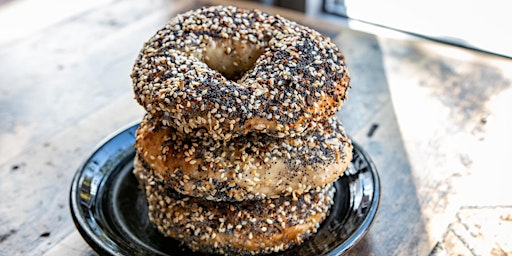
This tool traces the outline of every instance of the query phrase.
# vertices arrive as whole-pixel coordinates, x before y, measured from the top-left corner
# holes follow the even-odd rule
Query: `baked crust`
[[[161,179],[151,171],[149,166],[137,157],[135,161],[134,173],[145,191],[149,204],[149,217],[161,233],[167,236],[178,239],[190,248],[195,251],[233,255],[247,255],[282,251],[301,243],[314,234],[322,221],[328,216],[330,207],[332,206],[335,189],[332,184],[317,188],[305,194],[294,196],[284,196],[274,199],[267,199],[254,201],[230,202],[214,202],[195,197],[185,196],[177,193],[169,183]]]
[[[193,137],[181,137],[173,128],[161,125],[161,120],[146,116],[137,130],[135,147],[138,154],[154,171],[160,178],[172,185],[173,189],[183,194],[218,201],[236,201],[277,197],[281,195],[301,194],[313,189],[333,182],[341,176],[350,163],[352,156],[352,145],[340,122],[334,117],[323,123],[316,123],[315,128],[300,136],[276,138],[264,134],[252,133],[226,141],[213,140],[205,134],[197,134]]]
[[[320,33],[291,21],[256,10],[245,10],[234,7],[214,6],[191,11],[176,17],[161,29],[145,44],[136,61],[131,76],[137,101],[152,115],[161,118],[164,124],[183,134],[193,134],[199,129],[206,129],[212,139],[226,140],[252,132],[265,133],[276,137],[304,132],[312,128],[310,123],[328,119],[340,109],[345,99],[350,80],[344,57],[336,45]]]
[[[148,199],[150,221],[165,235],[179,240],[195,251],[226,254],[252,254],[278,252],[301,243],[316,232],[317,228],[326,217],[333,202],[334,183],[344,172],[352,160],[352,145],[335,113],[343,106],[350,80],[344,56],[330,39],[313,30],[286,19],[256,10],[246,10],[228,6],[213,6],[187,12],[174,18],[145,43],[135,62],[131,75],[135,98],[147,112],[136,133],[134,172]]]

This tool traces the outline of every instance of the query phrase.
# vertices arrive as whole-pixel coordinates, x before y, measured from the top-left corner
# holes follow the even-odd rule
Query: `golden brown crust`
[[[270,199],[255,201],[229,202],[214,202],[202,199],[182,195],[173,191],[171,186],[165,181],[153,174],[153,172],[136,157],[134,172],[145,191],[149,204],[149,216],[160,232],[167,236],[178,239],[193,250],[212,253],[244,255],[282,251],[290,247],[301,243],[316,232],[319,225],[326,217],[333,202],[334,186],[330,185],[315,189],[305,194],[297,196],[285,196],[274,199]]]
[[[268,133],[271,137],[280,134],[300,133],[312,128],[311,123],[331,118],[342,105],[349,87],[349,76],[344,57],[334,43],[328,38],[313,30],[278,16],[274,16],[255,10],[245,10],[234,7],[213,6],[188,12],[173,19],[146,43],[138,56],[131,75],[137,100],[152,116],[160,116],[165,124],[187,135],[195,133],[197,129],[206,129],[213,139],[224,140],[251,132]]]
[[[310,190],[333,182],[341,176],[350,163],[352,156],[352,146],[342,126],[334,116],[324,123],[316,123],[315,128],[300,136],[276,138],[256,133],[251,133],[226,141],[213,140],[204,134],[198,134],[194,137],[181,137],[170,127],[161,125],[161,120],[146,116],[137,132],[135,147],[141,158],[148,163],[158,176],[171,184],[175,190],[183,194],[218,201],[237,201],[264,198],[272,198],[291,193],[301,194]]]
[[[213,6],[191,11],[174,18],[145,43],[134,65],[131,76],[136,99],[147,112],[137,131],[135,144],[136,154],[134,172],[145,191],[149,204],[149,217],[161,233],[179,240],[194,250],[212,253],[233,254],[251,254],[277,252],[301,243],[315,232],[317,227],[328,215],[334,192],[333,182],[342,175],[352,159],[352,145],[336,115],[345,100],[350,80],[344,57],[335,44],[316,31],[280,17],[254,10],[245,10],[234,7]]]

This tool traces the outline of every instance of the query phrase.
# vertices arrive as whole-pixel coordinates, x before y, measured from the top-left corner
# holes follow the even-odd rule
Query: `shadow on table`
[[[382,50],[375,36],[350,30],[343,30],[334,40],[342,49],[347,59],[347,63],[352,76],[351,83],[352,87],[349,93],[349,99],[338,115],[343,122],[349,134],[369,153],[376,165],[380,176],[382,189],[381,194],[381,203],[379,213],[370,231],[365,238],[350,251],[347,255],[402,255],[414,252],[419,255],[426,255],[432,247],[429,240],[417,190],[412,174],[411,167],[398,124],[383,63]]]

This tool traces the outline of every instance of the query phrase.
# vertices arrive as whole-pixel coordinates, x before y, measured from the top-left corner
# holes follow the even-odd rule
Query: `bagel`
[[[172,127],[161,125],[161,120],[152,118],[147,115],[141,123],[137,131],[135,146],[138,158],[147,163],[155,174],[172,186],[174,190],[186,195],[217,201],[231,201],[254,200],[265,198],[275,198],[282,195],[301,194],[310,190],[333,182],[341,176],[350,163],[352,156],[352,145],[341,124],[335,116],[322,123],[312,124],[314,128],[300,136],[276,138],[265,134],[251,133],[226,141],[214,140],[199,131],[194,136],[182,137]]]
[[[349,85],[349,76],[344,57],[335,44],[328,38],[313,30],[281,17],[272,15],[256,10],[246,10],[233,7],[213,6],[187,12],[174,18],[145,43],[136,60],[131,75],[136,100],[141,104],[150,115],[160,118],[164,124],[183,134],[194,134],[197,130],[204,129],[212,139],[225,140],[253,132],[263,133],[276,137],[303,133],[312,128],[312,123],[330,118],[341,108]]]
[[[333,200],[335,189],[332,184],[316,189],[296,197],[291,196],[257,201],[227,202],[214,202],[198,198],[181,195],[173,190],[166,181],[154,176],[142,162],[135,160],[134,173],[142,186],[148,199],[150,220],[162,234],[179,240],[194,251],[210,253],[234,255],[248,255],[262,253],[278,252],[299,244],[315,233],[321,222],[328,216]]]

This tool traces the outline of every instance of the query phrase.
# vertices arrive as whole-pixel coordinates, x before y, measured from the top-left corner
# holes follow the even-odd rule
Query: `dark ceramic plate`
[[[73,180],[70,193],[70,204],[72,217],[78,230],[91,247],[101,255],[202,255],[188,250],[177,241],[160,235],[148,220],[146,200],[132,172],[133,165],[135,133],[138,124],[121,131],[100,145],[78,170]],[[354,159],[342,178],[335,182],[336,188],[335,203],[328,218],[322,224],[317,233],[302,245],[274,255],[340,255],[357,243],[368,231],[378,211],[380,196],[380,187],[379,178],[374,165],[367,154],[354,141]]]

